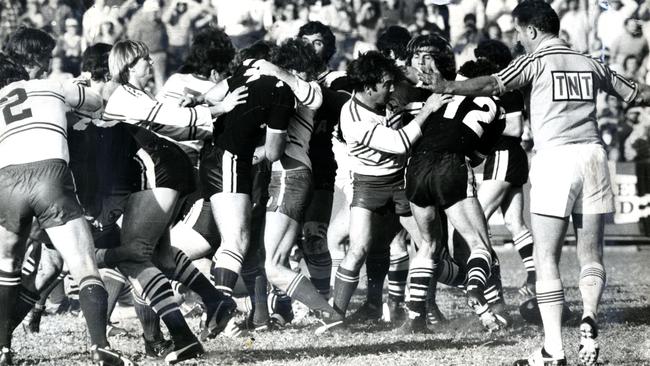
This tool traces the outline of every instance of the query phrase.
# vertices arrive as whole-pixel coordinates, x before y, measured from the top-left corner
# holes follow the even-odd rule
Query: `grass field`
[[[365,366],[390,365],[510,365],[514,359],[523,357],[540,345],[542,338],[538,327],[523,323],[516,307],[523,298],[517,294],[517,288],[526,276],[514,249],[503,249],[499,251],[507,302],[515,323],[510,329],[490,335],[482,331],[465,304],[465,298],[460,291],[443,286],[439,287],[438,300],[441,309],[451,322],[428,335],[402,335],[395,331],[377,326],[371,327],[355,327],[330,335],[318,337],[312,333],[316,320],[297,307],[296,319],[286,330],[256,334],[247,337],[233,339],[220,336],[204,344],[207,354],[202,360],[182,363],[186,365],[344,365]],[[603,297],[600,318],[601,361],[606,365],[650,365],[650,247],[627,246],[606,248],[606,266],[608,274],[608,287]],[[14,350],[18,364],[69,365],[87,364],[87,337],[82,319],[64,315],[44,317],[39,334],[26,334],[20,327],[14,334]],[[565,247],[562,263],[566,300],[577,315],[581,310],[580,294],[577,285],[578,272],[574,247]],[[141,365],[156,365],[162,362],[144,358],[141,337],[111,338],[112,345],[130,355]],[[577,364],[577,319],[564,328],[565,350],[570,365]],[[141,334],[131,308],[118,308],[112,319],[136,335]],[[362,287],[353,299],[352,311],[361,304],[364,292]],[[198,319],[190,319],[191,326],[198,329]]]

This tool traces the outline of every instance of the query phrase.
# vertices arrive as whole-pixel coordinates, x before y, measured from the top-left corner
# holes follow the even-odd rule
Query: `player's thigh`
[[[225,243],[238,243],[245,240],[249,240],[251,227],[251,215],[252,207],[250,199],[250,195],[241,193],[218,193],[213,195],[210,199],[213,214],[219,230],[222,240],[221,246]]]
[[[487,222],[483,213],[479,200],[473,197],[469,197],[457,202],[445,210],[448,219],[454,228],[467,242],[473,249],[478,244],[483,244],[489,246]]]
[[[514,235],[515,235],[526,229],[526,224],[524,218],[524,199],[523,188],[518,186],[512,186],[507,192],[501,205],[501,209],[503,213],[506,227]]]
[[[378,215],[370,210],[360,207],[352,206],[350,212],[350,246],[345,261],[348,262],[352,260],[358,268],[365,258],[375,238],[375,233],[376,229],[373,224],[378,220]]]
[[[486,218],[490,218],[493,213],[497,210],[503,201],[511,185],[511,184],[505,181],[497,180],[484,180],[480,185],[477,193],[477,197],[483,209]]]
[[[199,233],[190,226],[182,222],[178,222],[171,230],[171,241],[173,246],[183,251],[190,259],[195,260],[209,256],[214,250],[211,244]]]
[[[577,254],[578,260],[581,266],[590,263],[602,263],[603,259],[604,232],[605,222],[605,214],[573,214],[573,225],[575,230],[577,243]]]
[[[297,221],[282,213],[276,212],[267,212],[266,217],[266,222],[264,238],[264,245],[266,256],[266,260],[267,266],[279,266],[284,264],[287,260],[296,238],[299,232],[300,227]]]
[[[156,246],[159,240],[162,236],[169,228],[178,197],[178,192],[168,188],[156,188],[132,193],[127,201],[122,224],[122,242],[124,246],[132,246],[145,245],[152,248]]]
[[[95,259],[94,247],[91,233],[87,221],[82,217],[69,221],[62,225],[45,229],[52,243],[67,265],[72,276],[80,279],[90,275],[99,276]]]

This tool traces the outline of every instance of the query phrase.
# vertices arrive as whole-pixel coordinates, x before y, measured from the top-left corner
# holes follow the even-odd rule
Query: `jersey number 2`
[[[18,98],[5,106],[2,110],[5,122],[7,125],[27,118],[32,117],[32,112],[30,108],[26,108],[16,114],[12,113],[12,108],[18,106],[27,100],[27,95],[25,90],[21,88],[17,88],[12,91],[3,98],[0,102],[2,104],[12,97],[16,96]]]
[[[471,110],[463,117],[463,123],[475,132],[478,137],[483,136],[484,129],[481,123],[486,124],[490,123],[494,119],[497,112],[497,106],[493,99],[488,97],[475,97],[473,100],[474,104],[481,108],[488,107],[488,111],[480,110]],[[454,96],[454,99],[448,104],[443,117],[450,119],[454,119],[462,101],[465,99],[465,96]]]

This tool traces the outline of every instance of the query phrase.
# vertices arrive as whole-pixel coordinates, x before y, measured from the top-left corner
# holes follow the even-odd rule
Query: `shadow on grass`
[[[291,348],[270,350],[268,349],[255,349],[230,353],[227,355],[241,362],[284,361],[304,360],[319,357],[331,358],[340,357],[352,357],[370,355],[376,355],[389,354],[397,352],[424,351],[439,349],[452,350],[457,350],[484,345],[494,346],[505,345],[513,345],[518,342],[508,340],[472,341],[465,341],[433,339],[427,340],[408,340],[382,343],[368,344],[355,344],[336,346]]]
[[[639,307],[628,307],[612,309],[608,309],[604,314],[604,322],[609,323],[640,325],[650,325],[650,306],[643,306]]]

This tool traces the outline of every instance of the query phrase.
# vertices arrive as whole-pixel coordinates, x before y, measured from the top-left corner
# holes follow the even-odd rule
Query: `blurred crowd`
[[[87,46],[100,42],[112,44],[123,38],[143,41],[149,46],[154,63],[153,89],[161,85],[182,63],[193,33],[202,27],[215,26],[223,28],[239,49],[261,39],[278,43],[295,35],[300,26],[311,20],[317,20],[331,27],[337,39],[337,51],[330,66],[334,69],[344,69],[347,62],[360,53],[375,49],[378,34],[391,25],[403,26],[413,34],[441,33],[451,40],[458,65],[474,57],[474,48],[482,39],[498,39],[510,46],[515,56],[522,51],[517,47],[511,12],[519,0],[235,0],[0,0],[0,42],[21,25],[41,28],[54,34],[59,43],[52,64],[51,78],[66,78],[79,75],[79,56]],[[561,35],[574,49],[601,59],[617,72],[633,80],[649,83],[650,0],[552,0],[551,4],[559,14],[561,21]],[[612,161],[650,160],[650,112],[643,108],[631,108],[606,95],[599,97],[599,127]]]

